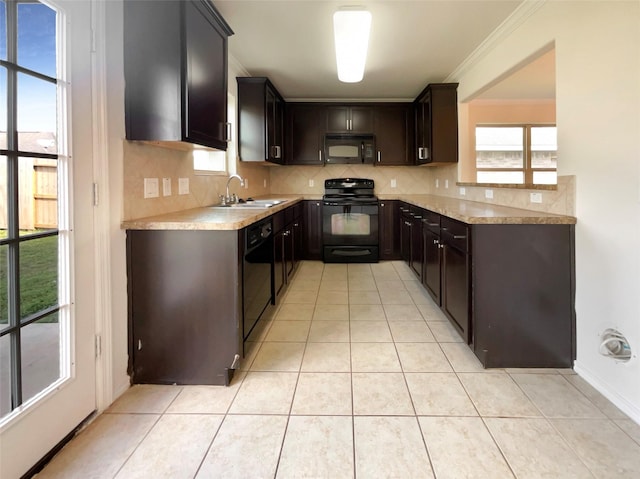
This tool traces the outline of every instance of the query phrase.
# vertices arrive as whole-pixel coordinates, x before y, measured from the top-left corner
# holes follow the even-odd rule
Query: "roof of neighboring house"
[[[55,132],[18,132],[18,148],[20,151],[27,152],[51,154],[57,154],[57,144]],[[7,149],[7,137],[6,132],[0,132],[0,149]]]

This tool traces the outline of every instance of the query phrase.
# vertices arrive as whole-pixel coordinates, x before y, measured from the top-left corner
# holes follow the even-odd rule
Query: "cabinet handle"
[[[319,162],[320,162],[324,161],[322,159],[322,150],[319,150]]]
[[[404,224],[407,226],[411,227],[412,225],[410,222],[406,221],[404,221]]]
[[[420,215],[414,215],[412,216],[416,219],[420,219],[418,220],[422,219],[422,216]]]
[[[386,205],[384,203],[380,203],[380,206],[383,207]]]
[[[439,226],[439,223],[431,223],[427,221],[429,220],[424,219],[423,222],[425,224],[428,226],[432,227],[436,227]]]
[[[439,245],[440,243],[441,242],[437,239],[434,239],[433,242],[434,245]]]
[[[465,235],[453,235],[453,239],[465,239],[468,237]]]
[[[377,154],[377,162],[381,162],[381,151],[378,151]]]
[[[142,342],[139,338],[138,343],[138,351],[142,350]]]
[[[439,244],[438,247],[440,249],[444,249],[445,245],[443,244]]]

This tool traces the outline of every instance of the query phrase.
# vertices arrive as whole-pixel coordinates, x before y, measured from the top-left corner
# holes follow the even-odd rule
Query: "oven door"
[[[376,202],[324,201],[323,206],[323,258],[325,262],[378,262],[378,206]]]

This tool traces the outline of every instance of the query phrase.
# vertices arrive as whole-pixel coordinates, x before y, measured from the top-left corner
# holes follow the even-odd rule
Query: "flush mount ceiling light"
[[[336,11],[333,17],[337,67],[339,81],[347,83],[356,83],[363,79],[372,17],[370,12],[365,10],[361,7],[347,7]]]

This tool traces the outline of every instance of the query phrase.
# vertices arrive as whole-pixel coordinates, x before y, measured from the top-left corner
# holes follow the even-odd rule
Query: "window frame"
[[[557,182],[552,184],[546,183],[533,183],[534,172],[555,172],[557,176],[557,168],[532,168],[532,161],[531,136],[531,129],[537,127],[557,127],[557,123],[543,123],[500,123],[496,124],[486,123],[479,123],[474,126],[474,150],[476,154],[474,162],[474,166],[476,177],[476,183],[480,185],[495,185],[502,186],[511,185],[540,187],[541,186],[557,186]],[[477,166],[477,154],[478,152],[476,138],[476,134],[477,128],[523,128],[523,166],[520,168],[482,168]],[[523,172],[523,183],[503,183],[481,182],[478,179],[478,172]]]

